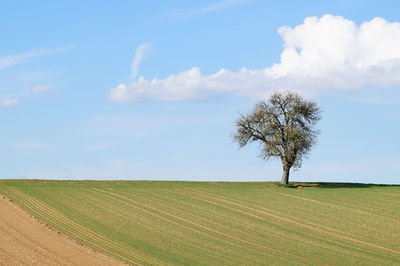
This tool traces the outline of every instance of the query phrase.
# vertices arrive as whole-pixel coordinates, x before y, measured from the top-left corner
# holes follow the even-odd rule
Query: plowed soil
[[[80,245],[66,236],[56,231],[42,223],[27,213],[13,202],[0,195],[0,265],[121,265],[122,263],[86,247]]]

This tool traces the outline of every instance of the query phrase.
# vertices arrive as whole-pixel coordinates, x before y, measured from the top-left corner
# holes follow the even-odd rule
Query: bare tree
[[[281,93],[277,92],[270,96],[269,101],[257,103],[252,111],[246,115],[240,114],[240,118],[236,122],[236,131],[233,135],[234,140],[242,147],[252,142],[260,142],[261,151],[260,156],[266,160],[275,157],[281,158],[283,172],[281,184],[288,184],[289,179],[290,168],[300,168],[303,160],[315,142],[316,138],[319,133],[314,127],[320,119],[320,109],[315,102],[305,100],[300,95],[290,92]]]

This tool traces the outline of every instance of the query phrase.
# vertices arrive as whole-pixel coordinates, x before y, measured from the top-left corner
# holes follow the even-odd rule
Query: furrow
[[[107,224],[113,225],[117,228],[121,221],[128,221],[131,223],[135,223],[148,230],[158,234],[161,232],[168,236],[169,239],[174,239],[178,242],[183,240],[182,239],[172,234],[167,230],[159,226],[156,226],[154,222],[148,222],[148,221],[131,215],[131,213],[114,210],[111,207],[103,210],[109,213],[113,214],[113,217],[118,217],[118,222],[104,217],[101,219],[110,222]],[[96,202],[100,204],[104,204],[104,202],[96,200],[98,198],[92,197],[88,197],[86,193],[86,195],[81,195],[82,197],[87,199],[92,202]],[[120,228],[119,232],[129,238],[132,236],[131,232],[128,230],[121,230]],[[199,248],[199,243],[194,242],[189,245],[192,249],[195,248]],[[159,244],[159,245],[152,243],[152,245],[162,249],[166,247]],[[107,196],[97,191],[89,190],[92,192],[101,194],[103,196]],[[161,264],[166,265],[165,262],[158,261],[157,264]],[[102,213],[100,211],[92,213]],[[135,235],[138,235],[138,232],[135,232]],[[129,205],[131,208],[135,206]],[[113,199],[112,197],[108,199]],[[139,221],[141,223],[136,223]],[[210,252],[213,250],[209,250]],[[145,236],[147,235],[142,235]]]
[[[84,240],[81,236],[83,236],[87,238],[91,238],[91,244],[98,249],[110,254],[125,261],[129,261],[129,263],[134,264],[142,264],[145,262],[139,262],[133,259],[129,259],[125,256],[123,256],[115,251],[125,250],[125,248],[115,244],[102,236],[90,231],[60,214],[54,211],[45,205],[41,202],[33,198],[28,195],[17,190],[14,191],[14,193],[19,194],[23,198],[27,198],[27,202],[38,210],[44,215],[47,216],[50,221],[57,217],[58,219],[58,224],[64,229],[61,231],[67,232],[74,237],[72,238]],[[72,227],[76,230],[71,230]],[[103,248],[107,246],[107,249]],[[111,246],[113,248],[110,250]]]
[[[189,226],[186,227],[186,228],[202,235],[209,238],[213,238],[215,240],[223,243],[227,245],[236,247],[237,248],[243,249],[243,247],[239,245],[222,239],[216,236],[211,235],[207,234],[204,232]],[[159,219],[161,219],[175,224],[178,226],[183,226],[180,223],[155,213],[148,211],[146,207],[143,210],[143,206],[141,207],[135,206],[131,204],[129,204],[129,206],[134,207],[151,215]],[[127,202],[125,201],[131,202],[131,200],[132,199],[121,196],[120,199],[122,204],[127,204]],[[103,194],[105,193],[109,193],[106,191],[98,190],[104,193],[101,194],[105,195]],[[261,252],[263,253],[260,254],[267,255],[269,254],[265,253]],[[115,196],[110,198],[115,199]],[[244,264],[247,261],[243,261]]]
[[[176,208],[174,208],[170,205],[166,205],[147,198],[150,201],[158,204],[161,206],[167,207],[173,209],[178,212],[180,212],[188,216],[196,217],[194,218],[199,219],[208,222],[206,223],[211,223],[227,229],[253,237],[259,240],[265,241],[266,239],[250,233],[218,223],[213,221]],[[345,243],[330,239],[318,236],[317,235],[305,232],[301,232],[302,235],[308,236],[307,240],[314,238],[323,241],[336,244],[342,247],[342,253],[346,255],[350,255],[348,248],[349,248],[364,252],[368,255],[376,255],[378,254],[372,253],[368,250],[363,249],[359,247],[349,245]],[[289,231],[293,231],[292,227],[285,226],[276,222],[270,222],[270,223],[283,228]],[[281,233],[277,233],[276,231],[269,231],[267,232],[272,233],[284,238],[288,238],[288,236]],[[318,244],[314,243],[311,241],[306,241],[302,240],[302,242],[306,242],[309,245],[313,245],[320,248],[322,247]],[[325,244],[325,248],[329,248],[332,246],[326,246]],[[257,220],[266,221],[261,218]],[[297,241],[301,241],[298,239],[291,239]],[[266,228],[260,228],[260,230],[264,230]],[[364,259],[368,259],[368,257],[363,257]],[[182,193],[178,195],[183,195]],[[337,249],[334,250],[337,252]]]
[[[397,254],[400,254],[400,250],[395,250],[381,246],[371,243],[356,239],[346,236],[340,235],[336,233],[330,232],[308,225],[289,219],[284,217],[278,216],[274,214],[263,211],[249,207],[244,205],[214,196],[214,198],[220,201],[249,210],[253,211],[253,212],[265,215],[271,217],[297,225],[311,230],[320,232],[321,233],[350,241],[372,247],[378,249]],[[207,195],[209,196],[209,194],[202,193],[193,191],[190,191],[191,193]],[[201,199],[202,200],[206,201],[212,204],[218,205],[218,203]],[[248,214],[248,215],[253,216],[255,216],[249,213]]]
[[[221,232],[205,226],[196,223],[189,220],[169,213],[159,209],[153,207],[134,200],[130,199],[114,193],[106,191],[102,190],[117,197],[123,198],[130,201],[134,203],[148,208],[174,218],[181,221],[203,229],[231,239],[237,240],[237,241],[251,245],[259,248],[291,257],[301,260],[314,263],[316,264],[325,265],[329,265],[324,263],[323,263],[310,259],[285,252],[275,249],[262,245],[251,242],[234,236]]]
[[[279,194],[288,197],[290,197],[319,204],[322,205],[332,207],[341,210],[346,210],[352,212],[356,212],[360,213],[364,215],[373,215],[382,218],[386,219],[390,219],[395,223],[400,224],[400,220],[392,217],[384,216],[374,213],[358,209],[346,207],[339,204],[335,204],[327,202],[323,202],[316,200],[312,199],[284,193],[277,193]]]

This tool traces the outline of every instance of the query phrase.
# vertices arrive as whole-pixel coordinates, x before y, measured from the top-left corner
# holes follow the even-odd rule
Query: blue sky
[[[1,178],[107,179],[208,180],[235,181],[279,181],[281,173],[280,161],[262,161],[258,156],[258,145],[238,149],[230,137],[239,112],[249,111],[255,102],[266,98],[274,90],[293,90],[318,103],[324,111],[318,127],[322,131],[319,140],[301,169],[292,173],[291,180],[306,181],[334,181],[400,184],[400,122],[400,28],[398,12],[400,4],[396,1],[299,1],[222,0],[216,1],[120,1],[116,4],[106,1],[3,1],[0,10],[1,39],[0,54],[0,119],[2,126],[0,141]]]

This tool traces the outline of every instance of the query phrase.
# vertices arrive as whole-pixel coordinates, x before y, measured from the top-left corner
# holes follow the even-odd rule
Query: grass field
[[[81,243],[130,264],[217,265],[238,264],[242,265],[269,264],[283,265],[314,264],[352,265],[400,265],[400,186],[383,186],[347,184],[305,184],[300,188],[280,187],[273,183],[217,183],[129,181],[64,181],[2,180],[0,184],[0,193],[10,198],[38,218]]]

